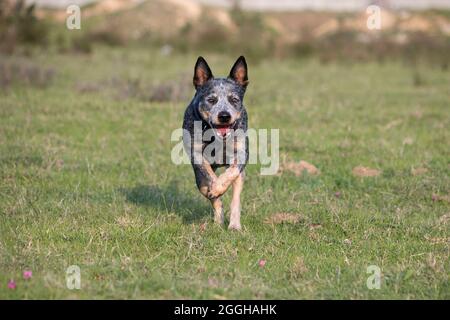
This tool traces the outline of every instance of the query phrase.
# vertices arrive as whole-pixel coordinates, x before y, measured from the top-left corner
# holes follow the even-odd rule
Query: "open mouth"
[[[214,125],[213,127],[215,131],[215,132],[219,137],[224,138],[228,136],[231,133],[232,129],[232,125],[230,124],[226,124],[228,125]]]

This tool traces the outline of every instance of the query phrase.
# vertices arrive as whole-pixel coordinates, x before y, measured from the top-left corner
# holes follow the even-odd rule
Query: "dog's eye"
[[[217,103],[218,99],[215,97],[210,97],[208,98],[207,99],[208,103],[213,104]]]
[[[229,98],[230,103],[234,104],[238,104],[239,103],[239,99],[237,97],[231,96]]]

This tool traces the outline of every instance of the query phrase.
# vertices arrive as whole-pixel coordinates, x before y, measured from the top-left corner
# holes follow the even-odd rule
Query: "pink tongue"
[[[228,132],[229,128],[227,127],[218,127],[217,130],[218,131],[220,135],[225,136],[226,136],[226,135]]]

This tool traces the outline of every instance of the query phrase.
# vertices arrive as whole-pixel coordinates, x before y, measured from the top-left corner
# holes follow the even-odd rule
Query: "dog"
[[[214,219],[215,223],[222,225],[224,221],[223,205],[220,198],[228,189],[231,185],[233,190],[230,211],[230,222],[228,228],[234,230],[241,230],[240,217],[241,213],[240,196],[244,182],[244,170],[248,161],[249,151],[247,132],[248,120],[247,113],[243,101],[247,86],[249,82],[248,77],[247,64],[244,57],[240,56],[234,64],[227,78],[215,78],[205,59],[201,56],[197,60],[194,70],[193,82],[196,92],[184,115],[183,128],[183,146],[189,156],[195,176],[196,184],[201,194],[211,201],[214,212]],[[224,147],[219,147],[213,150],[210,157],[205,152],[210,146],[221,142]],[[221,167],[225,167],[225,171],[217,177],[216,170]],[[196,127],[201,131],[200,136],[196,135]],[[206,133],[211,133],[208,140]],[[240,131],[239,137],[235,134]]]

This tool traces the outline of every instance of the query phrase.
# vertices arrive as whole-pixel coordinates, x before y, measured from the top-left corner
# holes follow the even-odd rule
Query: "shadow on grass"
[[[180,190],[176,182],[172,181],[168,186],[163,187],[155,185],[141,185],[131,188],[120,188],[119,191],[125,196],[127,201],[136,205],[155,208],[159,211],[168,212],[174,212],[182,218],[184,224],[188,224],[197,221],[206,216],[210,215],[211,209],[207,202],[202,199],[196,198],[189,195]]]

